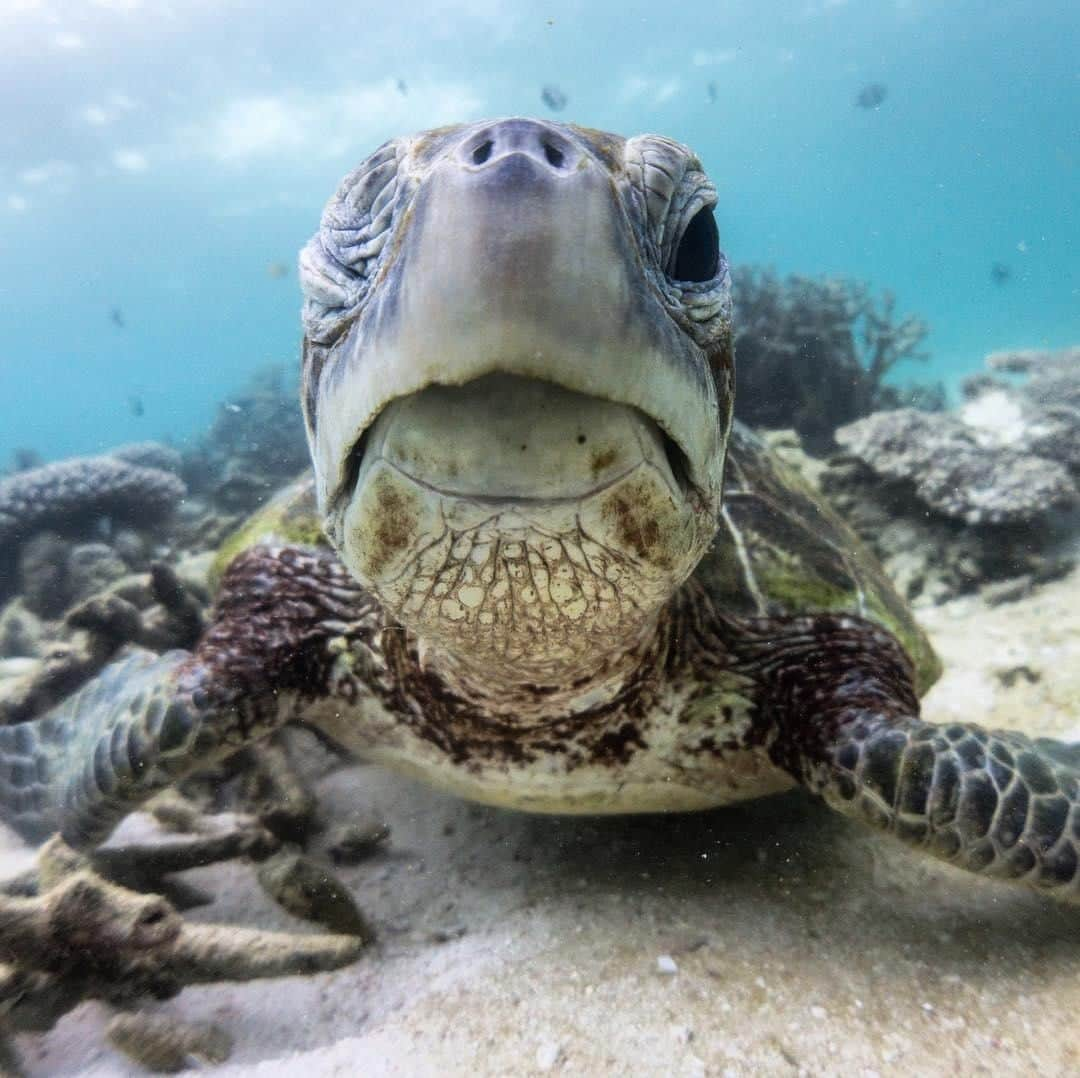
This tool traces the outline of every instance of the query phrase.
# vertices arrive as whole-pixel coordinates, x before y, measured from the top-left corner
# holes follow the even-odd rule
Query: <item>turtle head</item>
[[[716,192],[689,149],[656,135],[627,139],[567,125],[516,118],[436,130],[385,144],[345,179],[323,214],[320,230],[300,255],[304,297],[304,408],[320,506],[328,535],[349,568],[399,621],[435,643],[540,667],[574,653],[624,645],[633,626],[646,626],[701,559],[715,532],[733,393],[729,274],[712,215]]]

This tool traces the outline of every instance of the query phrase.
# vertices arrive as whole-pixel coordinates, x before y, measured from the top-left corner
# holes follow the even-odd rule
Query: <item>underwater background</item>
[[[763,3],[535,3],[471,0],[404,5],[200,2],[0,0],[0,461],[22,446],[50,459],[150,437],[183,444],[208,426],[219,404],[268,362],[296,368],[299,334],[295,256],[341,177],[385,138],[429,126],[509,113],[547,116],[624,133],[659,132],[693,145],[719,189],[721,242],[734,265],[772,266],[781,274],[837,274],[896,292],[898,310],[927,320],[929,363],[900,365],[893,378],[944,382],[952,395],[991,349],[1065,347],[1080,339],[1080,6],[1073,2],[767,0]]]

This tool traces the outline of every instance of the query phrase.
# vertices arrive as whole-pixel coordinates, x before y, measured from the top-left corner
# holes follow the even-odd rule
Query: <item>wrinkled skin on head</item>
[[[656,135],[629,139],[551,122],[511,119],[448,128],[388,142],[345,179],[300,258],[304,301],[304,408],[320,506],[328,535],[349,568],[396,618],[432,646],[542,678],[573,660],[627,647],[649,632],[660,609],[699,561],[715,534],[734,384],[730,321],[730,278],[711,215],[716,193],[691,150]]]

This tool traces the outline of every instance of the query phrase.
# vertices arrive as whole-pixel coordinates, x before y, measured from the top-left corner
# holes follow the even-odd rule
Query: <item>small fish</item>
[[[710,81],[707,85],[707,96],[709,104],[715,104],[719,97],[718,88],[716,82]]]
[[[399,78],[396,81],[396,87],[398,91],[402,96],[406,96],[408,92],[408,88],[405,80]]]
[[[565,94],[556,86],[552,84],[548,84],[543,87],[541,93],[541,98],[544,104],[554,111],[560,111],[566,107],[568,100]]]
[[[288,275],[288,268],[283,262],[277,261],[271,261],[267,267],[267,274],[273,279],[281,279]]]
[[[1011,269],[1007,264],[1000,262],[994,262],[991,267],[990,272],[990,278],[996,285],[1000,286],[1005,284],[1011,279],[1012,273]]]
[[[112,323],[118,328],[123,329],[126,325],[125,319],[123,313],[120,308],[116,307],[111,308],[109,316]]]
[[[878,109],[887,97],[887,88],[884,84],[875,82],[865,85],[860,91],[855,102],[857,106],[866,109]]]
[[[13,452],[13,464],[12,469],[15,473],[29,470],[40,466],[43,462],[42,456],[35,450],[27,448],[16,448]]]
[[[128,407],[134,417],[143,417],[145,413],[145,406],[141,397],[137,395],[131,395],[128,399]]]

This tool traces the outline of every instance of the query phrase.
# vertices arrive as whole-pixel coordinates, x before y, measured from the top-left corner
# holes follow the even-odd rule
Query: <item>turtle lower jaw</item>
[[[366,461],[352,497],[332,521],[331,536],[350,569],[385,602],[396,608],[412,588],[412,577],[428,582],[458,560],[467,560],[463,578],[481,577],[488,547],[499,547],[500,558],[514,560],[519,545],[529,574],[560,560],[555,548],[581,547],[581,554],[567,556],[579,564],[577,573],[626,584],[631,576],[653,581],[659,602],[690,574],[712,536],[713,519],[701,499],[679,487],[667,465],[641,456],[623,471],[582,489],[527,497],[512,493],[449,489],[414,475],[382,455]],[[501,572],[512,572],[504,562],[488,567],[491,584]],[[431,562],[443,548],[453,547],[438,566]]]
[[[329,514],[328,533],[346,565],[392,616],[428,643],[453,651],[463,660],[531,666],[539,676],[587,656],[611,651],[636,638],[695,567],[714,535],[715,521],[707,502],[691,483],[685,460],[655,422],[631,406],[577,393],[550,383],[500,373],[460,386],[434,386],[389,404],[372,425],[355,463],[355,476]]]
[[[411,630],[427,648],[444,653],[467,667],[538,683],[557,684],[650,633],[660,611],[697,563],[714,535],[714,520],[698,501],[674,495],[667,479],[652,463],[644,461],[581,497],[537,499],[478,497],[446,493],[417,480],[381,458],[370,463],[338,524],[335,542],[347,567],[376,597],[390,618]]]

